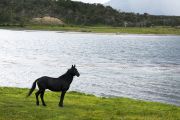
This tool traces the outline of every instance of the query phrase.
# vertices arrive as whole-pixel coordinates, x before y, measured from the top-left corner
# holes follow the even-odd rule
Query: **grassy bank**
[[[180,35],[180,30],[179,28],[167,27],[154,27],[150,28],[150,27],[145,28],[147,27],[142,28],[138,27],[126,27],[128,28],[122,27],[116,27],[100,26],[96,27],[88,26],[52,26],[34,25],[26,25],[28,26],[20,27],[14,26],[0,27],[0,28],[17,29],[15,28],[20,29],[37,30],[44,30],[61,31],[67,31],[80,32],[84,32],[101,33],[114,33],[119,34],[123,33],[136,34],[169,34]]]
[[[65,99],[64,104],[64,108],[59,108],[58,105],[59,97],[59,93],[47,92],[45,94],[45,100],[47,104],[47,107],[39,106],[35,106],[35,98],[34,93],[30,98],[25,98],[28,91],[27,89],[9,88],[0,88],[0,120],[103,120],[159,120],[180,120],[180,107],[158,103],[148,102],[139,101],[125,98],[101,98],[89,95],[78,93],[73,92],[67,93]]]

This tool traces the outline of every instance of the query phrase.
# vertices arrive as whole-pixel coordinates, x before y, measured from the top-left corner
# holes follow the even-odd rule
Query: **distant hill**
[[[117,10],[109,6],[105,6],[101,4],[91,4],[79,2],[77,2],[69,0],[0,0],[0,24],[1,26],[10,25],[19,25],[32,24],[31,22],[34,18],[38,18],[41,22],[38,23],[45,23],[41,21],[46,16],[48,16],[57,22],[52,23],[52,19],[50,19],[51,23],[57,25],[61,25],[59,20],[64,23],[66,24],[75,25],[96,25],[117,26],[129,26],[133,27],[136,26],[140,27],[159,26],[179,26],[180,24],[180,17],[172,16],[158,16],[146,14],[138,14],[134,13],[120,12]],[[46,23],[47,25],[47,21],[46,19]]]
[[[180,5],[180,1],[178,0],[111,0],[105,5],[109,5],[116,9],[121,10],[127,12],[143,13],[148,13],[154,15],[172,15],[170,16],[175,15],[180,16],[180,9],[179,11]]]
[[[20,23],[23,24],[27,23],[33,19],[34,18],[43,18],[44,16],[48,16],[60,19],[61,20],[67,24],[88,25],[111,25],[118,26],[121,24],[121,20],[119,17],[119,12],[116,10],[110,7],[106,7],[100,4],[91,4],[79,2],[75,2],[70,0],[0,0],[0,25],[7,24],[16,24]]]

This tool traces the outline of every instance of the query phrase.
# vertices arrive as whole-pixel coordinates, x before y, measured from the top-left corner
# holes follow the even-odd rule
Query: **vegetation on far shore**
[[[136,13],[131,13],[119,11],[111,7],[100,4],[92,4],[75,1],[67,0],[1,0],[0,5],[0,28],[20,29],[41,30],[45,30],[68,31],[82,32],[103,33],[114,33],[118,34],[122,33],[139,34],[173,34],[180,35],[180,16],[169,16],[155,15],[151,15],[147,13],[142,14]],[[165,27],[158,27],[163,26]]]
[[[102,4],[92,4],[75,1],[67,0],[1,0],[0,3],[0,25],[15,24],[23,25],[29,23],[31,23],[34,18],[39,19],[40,19],[46,16],[54,17],[56,19],[62,20],[65,24],[82,25],[99,25],[97,24],[106,25],[120,27],[126,26],[129,27],[141,27],[162,26],[179,26],[180,24],[180,16],[171,16],[155,15],[151,15],[147,13],[142,14],[138,13],[131,13],[119,11],[109,6],[106,6]]]
[[[46,92],[45,96],[45,100],[47,104],[47,107],[43,107],[42,105],[38,106],[35,105],[35,98],[34,94],[30,97],[26,99],[26,95],[29,89],[27,89],[0,87],[0,120],[71,120],[128,120],[180,120],[180,107],[176,106],[159,103],[151,102],[147,102],[125,98],[102,98],[75,92],[71,92],[67,93],[65,99],[64,104],[64,108],[58,107],[59,98],[60,94],[52,92]]]
[[[80,26],[66,25],[62,26],[48,25],[27,25],[22,27],[18,26],[1,26],[0,29],[9,29],[30,30],[43,30],[58,31],[62,31],[79,32],[83,32],[100,33],[112,33],[119,34],[123,33],[132,34],[165,34],[180,35],[180,28],[170,27],[160,27],[162,26],[156,27],[151,27],[153,28],[147,27],[120,27],[102,26]]]

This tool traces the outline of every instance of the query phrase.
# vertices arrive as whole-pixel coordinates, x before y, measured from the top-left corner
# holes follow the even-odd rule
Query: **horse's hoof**
[[[46,107],[48,105],[44,104],[42,105]]]
[[[59,105],[59,107],[65,107],[63,105]]]
[[[39,102],[36,102],[36,105],[39,106]]]

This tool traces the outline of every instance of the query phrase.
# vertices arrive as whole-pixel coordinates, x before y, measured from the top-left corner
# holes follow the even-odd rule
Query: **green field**
[[[169,34],[180,35],[180,28],[170,27],[151,27],[153,28],[147,27],[141,27],[143,28],[137,27],[126,27],[128,28],[122,27],[118,27],[100,26],[95,26],[97,27],[89,26],[67,26],[69,25],[63,26],[58,26],[36,25],[29,25],[22,27],[14,26],[0,27],[0,28],[11,29],[19,29],[36,30],[43,30],[60,31],[64,31],[79,32],[83,32],[100,33],[112,33],[119,34],[123,33],[134,34]]]
[[[9,88],[4,88],[0,87],[0,120],[180,120],[180,107],[159,103],[151,102],[147,102],[125,98],[105,98],[97,97],[90,95],[80,94],[82,93],[71,92],[67,93],[65,99],[64,104],[64,108],[58,107],[59,97],[59,93],[49,92],[45,92],[45,100],[47,104],[47,107],[43,107],[42,105],[38,106],[35,105],[35,98],[34,94],[28,98],[25,97],[29,89]]]

